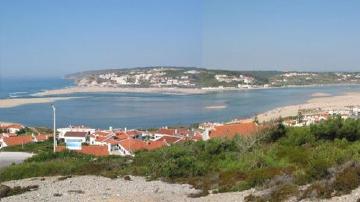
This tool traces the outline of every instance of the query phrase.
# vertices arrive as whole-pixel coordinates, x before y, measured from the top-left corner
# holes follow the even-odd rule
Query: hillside
[[[210,193],[237,192],[255,188],[259,191],[246,194],[246,201],[283,201],[292,197],[298,200],[308,199],[313,200],[320,198],[325,199],[349,194],[360,186],[360,120],[348,119],[344,120],[338,117],[334,117],[317,125],[307,127],[287,128],[279,123],[275,123],[262,132],[253,136],[243,137],[239,136],[233,139],[213,139],[208,141],[188,142],[152,151],[138,151],[134,157],[101,157],[85,156],[77,153],[69,152],[52,153],[50,149],[46,151],[42,150],[38,154],[21,164],[10,166],[0,172],[0,182],[29,178],[46,176],[71,175],[98,175],[113,178],[127,178],[126,175],[144,176],[151,180],[160,179],[168,182],[189,184],[201,191],[192,197],[206,196]],[[45,143],[38,143],[42,149]]]
[[[350,72],[293,72],[271,71],[245,71],[219,70],[191,67],[155,66],[157,67],[145,67],[122,69],[112,69],[88,71],[67,75],[66,78],[74,80],[80,86],[124,87],[168,87],[191,88],[206,88],[213,87],[217,88],[228,87],[245,88],[268,87],[277,87],[297,85],[336,84],[360,84],[360,73]]]

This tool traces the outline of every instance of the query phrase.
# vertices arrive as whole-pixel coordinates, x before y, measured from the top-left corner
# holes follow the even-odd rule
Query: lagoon
[[[194,95],[172,95],[155,93],[151,94],[145,93],[79,93],[68,95],[61,95],[61,97],[81,97],[76,99],[62,100],[54,101],[57,108],[57,126],[64,127],[68,125],[85,125],[97,128],[107,128],[111,126],[115,128],[149,128],[165,126],[188,125],[195,123],[210,121],[228,121],[237,118],[248,118],[262,112],[270,110],[277,107],[302,103],[309,99],[313,93],[325,93],[333,95],[337,95],[348,92],[360,92],[360,86],[321,86],[316,87],[283,88],[275,89],[260,89],[236,91],[213,92],[213,93]],[[49,103],[32,104],[9,108],[4,108],[0,109],[0,121],[18,122],[27,125],[52,127],[52,111]],[[2,83],[1,94],[2,98],[7,98],[17,92],[23,92],[16,95],[21,98],[32,97],[31,94],[45,90],[60,88],[72,85],[69,80],[58,79],[23,81],[14,79],[10,82]],[[12,81],[16,83],[16,88],[10,86]]]

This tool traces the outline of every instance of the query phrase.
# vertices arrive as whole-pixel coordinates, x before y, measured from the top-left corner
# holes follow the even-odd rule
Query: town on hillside
[[[99,129],[83,126],[72,126],[57,129],[57,144],[56,151],[71,150],[86,154],[98,156],[116,155],[123,156],[134,156],[136,151],[145,150],[153,150],[189,141],[205,141],[215,138],[232,138],[237,135],[244,136],[249,136],[257,134],[265,127],[267,123],[259,123],[256,117],[254,119],[240,120],[235,119],[229,122],[223,123],[206,122],[198,125],[198,127],[188,128],[181,127],[175,128],[163,127],[156,129],[147,130],[129,129],[125,128],[115,129],[111,127],[108,129]],[[340,109],[322,109],[320,108],[303,110],[299,109],[297,116],[283,118],[282,123],[287,126],[294,127],[308,126],[328,119],[333,116],[340,116],[345,119],[349,118],[360,119],[360,106],[350,106]],[[51,134],[44,134],[19,124],[6,124],[0,124],[0,148],[34,143],[48,140]]]
[[[177,67],[168,67],[151,67],[124,69],[115,69],[94,71],[82,72],[68,75],[67,78],[75,80],[78,86],[85,87],[108,87],[159,88],[166,87],[189,88],[219,89],[228,88],[238,88],[242,89],[257,88],[279,87],[290,86],[314,85],[333,84],[360,84],[360,73],[354,72],[309,72],[255,71],[242,71],[216,70],[201,68]]]

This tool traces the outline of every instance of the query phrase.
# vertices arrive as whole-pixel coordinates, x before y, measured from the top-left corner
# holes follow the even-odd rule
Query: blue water
[[[21,97],[27,97],[34,93],[44,90],[56,89],[71,86],[74,84],[71,80],[67,80],[59,78],[4,78],[0,77],[0,99],[5,98],[14,97],[12,98]]]
[[[57,113],[57,122],[58,126],[63,127],[72,124],[82,124],[97,128],[119,127],[136,128],[146,128],[177,125],[185,125],[207,121],[225,121],[237,118],[247,118],[259,113],[281,106],[285,105],[302,103],[309,98],[311,94],[320,92],[337,95],[346,92],[360,92],[360,86],[328,86],[324,87],[293,88],[275,89],[268,89],[213,93],[202,95],[174,95],[152,94],[130,93],[90,93],[74,94],[69,96],[75,96],[80,98],[55,102]],[[4,108],[0,109],[0,120],[4,121],[19,122],[27,125],[38,126],[46,126],[51,127],[52,121],[52,113],[50,104],[34,104],[20,106],[13,108]],[[16,85],[12,86],[7,86],[11,83],[3,82],[0,97],[8,97],[9,93],[16,92],[28,92],[25,97],[31,96],[29,92],[38,92],[45,89],[53,89],[71,85],[71,81],[45,79],[37,80],[15,81]],[[223,105],[227,107],[223,109],[207,109],[206,106]]]

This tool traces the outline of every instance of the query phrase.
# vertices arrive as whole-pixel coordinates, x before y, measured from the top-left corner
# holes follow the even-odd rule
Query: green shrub
[[[301,146],[307,144],[313,144],[315,141],[315,136],[310,132],[310,128],[306,127],[292,127],[294,128],[289,128],[287,132],[286,138],[282,140],[282,144],[290,146]]]
[[[357,141],[360,122],[353,120],[345,120],[334,118],[310,127],[286,128],[279,124],[269,130],[251,137],[237,137],[233,139],[215,139],[207,141],[189,142],[178,144],[152,151],[138,151],[134,157],[94,157],[66,151],[53,154],[51,141],[36,144],[24,145],[24,150],[37,151],[38,154],[21,164],[10,166],[0,171],[0,181],[40,176],[63,175],[99,175],[113,178],[122,175],[138,175],[145,176],[149,179],[161,179],[173,182],[189,183],[198,188],[205,189],[203,193],[207,193],[208,189],[215,189],[220,192],[244,190],[253,187],[266,187],[270,182],[274,181],[274,177],[283,175],[290,176],[299,185],[305,184],[333,176],[330,168],[336,167],[348,161],[360,161],[360,141]],[[337,175],[336,184],[330,184],[336,187],[337,192],[342,193],[353,188],[357,181],[349,181],[348,185],[342,185],[348,180],[341,180],[355,177],[354,171],[347,174]],[[309,193],[315,191],[320,196],[326,196],[331,189],[336,190],[326,185],[314,184]],[[276,199],[287,193],[287,186],[275,194]]]
[[[341,172],[337,174],[335,180],[333,184],[334,188],[334,190],[336,190],[338,194],[348,194],[354,189],[360,186],[360,167],[356,166],[352,166],[345,169]]]

